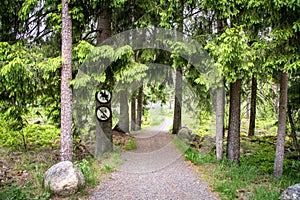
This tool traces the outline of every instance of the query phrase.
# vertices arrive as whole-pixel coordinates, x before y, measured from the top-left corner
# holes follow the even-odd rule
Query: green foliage
[[[86,87],[90,81],[95,81],[99,83],[110,82],[114,79],[120,80],[122,76],[122,81],[127,80],[132,83],[134,75],[136,79],[136,74],[141,74],[141,78],[145,76],[143,71],[145,70],[145,66],[134,62],[131,56],[133,55],[133,51],[130,46],[126,45],[116,49],[115,50],[112,46],[104,45],[96,48],[86,42],[82,41],[74,49],[74,54],[73,58],[77,61],[80,66],[76,66],[80,70],[75,79],[71,81],[71,84],[77,89],[81,87]],[[116,82],[112,82],[110,86],[112,89],[115,83]],[[128,70],[136,67],[140,67],[136,70]],[[94,67],[99,65],[100,62],[102,64],[98,67],[100,68]],[[114,74],[111,74],[113,69]]]
[[[14,199],[19,200],[25,200],[27,199],[27,195],[26,192],[22,191],[24,188],[25,187],[19,186],[14,185],[12,186],[11,187],[0,192],[0,197],[1,199],[5,199],[14,200]]]
[[[211,55],[215,60],[216,64],[221,72],[225,77],[228,82],[234,82],[238,79],[247,77],[251,77],[251,73],[253,66],[251,59],[252,53],[250,48],[247,43],[247,38],[244,31],[241,27],[236,27],[232,28],[227,28],[223,34],[216,39],[209,42],[205,48],[209,51]]]
[[[101,161],[101,165],[99,169],[101,173],[105,172],[103,173],[111,172],[115,170],[116,170],[117,166],[121,163],[122,159],[120,155],[120,151],[116,151],[112,152],[109,152],[104,154],[100,159]]]
[[[75,161],[74,164],[75,165],[81,170],[85,178],[85,181],[88,186],[95,186],[99,183],[98,179],[99,171],[97,174],[97,161],[93,160],[90,160],[84,159],[80,161]]]
[[[292,111],[292,116],[294,120],[295,127],[297,131],[300,131],[300,70],[298,70],[298,75],[296,74],[290,79],[289,96],[288,95],[289,102],[290,107],[291,105]]]
[[[49,192],[45,191],[37,196],[34,192],[34,190],[30,184],[27,185],[17,186],[18,185],[13,185],[4,189],[0,191],[0,199],[11,200],[26,200],[30,199],[35,200],[47,200],[49,199],[51,194]]]
[[[73,60],[77,61],[80,64],[84,63],[93,50],[95,50],[95,47],[89,43],[85,41],[80,41],[74,48],[73,46],[73,51],[72,56],[73,54]]]
[[[135,81],[139,81],[144,79],[147,75],[146,73],[148,69],[149,68],[145,65],[140,63],[131,63],[128,65],[127,63],[127,69],[123,69],[120,73],[120,74],[117,78],[117,79],[122,81],[122,83],[129,84],[127,83],[131,83]]]
[[[133,139],[128,139],[130,140],[126,140],[126,142],[123,148],[125,150],[133,150],[137,148],[136,141]]]
[[[286,158],[284,162],[284,175],[279,179],[275,179],[270,176],[273,172],[275,149],[274,141],[274,137],[265,137],[250,138],[244,136],[242,139],[242,147],[245,151],[245,143],[249,145],[248,150],[249,153],[242,154],[241,159],[241,165],[238,166],[225,159],[221,161],[216,161],[214,153],[205,154],[201,154],[198,150],[190,148],[185,151],[185,159],[191,161],[201,169],[201,172],[207,173],[205,176],[209,181],[214,190],[220,194],[222,199],[230,199],[241,198],[245,195],[249,195],[249,199],[277,199],[282,191],[282,189],[294,184],[299,180],[300,176],[299,170],[300,164],[298,161],[289,159]]]
[[[198,165],[209,162],[215,162],[214,159],[214,155],[210,154],[201,155],[198,150],[192,148],[188,148],[184,155],[185,155],[185,159],[192,162],[197,165]]]
[[[55,147],[58,145],[59,137],[60,132],[58,128],[52,125],[48,125],[30,124],[24,126],[22,130],[16,130],[13,128],[15,124],[19,124],[17,122],[10,120],[5,120],[0,114],[0,120],[1,124],[6,124],[0,127],[0,141],[1,145],[6,146],[13,150],[23,150],[26,146],[26,150],[43,148],[46,147]]]
[[[145,101],[149,101],[152,103],[156,103],[159,101],[161,101],[161,105],[166,104],[168,97],[168,91],[166,85],[163,83],[151,83],[147,84],[147,88],[146,86],[144,90],[145,96],[144,95]]]
[[[59,84],[59,78],[57,78],[56,73],[60,66],[60,58],[46,58],[38,47],[32,46],[29,48],[26,43],[21,42],[11,45],[3,41],[0,45],[1,50],[0,53],[0,89],[1,93],[0,98],[1,113],[5,113],[6,117],[15,120],[19,123],[17,128],[21,129],[25,123],[25,119],[22,117],[28,112],[31,104],[32,107],[40,102],[44,102],[42,104],[52,104],[57,101],[58,100],[52,97],[57,97],[53,90],[55,90]]]

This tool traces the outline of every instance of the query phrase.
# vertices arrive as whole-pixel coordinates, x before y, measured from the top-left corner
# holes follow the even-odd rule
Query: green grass
[[[256,145],[256,143],[251,145],[255,151],[252,155],[241,155],[241,162],[240,166],[231,163],[225,159],[222,161],[216,161],[214,153],[205,154],[205,155],[200,154],[198,150],[190,148],[185,151],[185,159],[193,162],[197,167],[205,181],[209,182],[214,191],[218,193],[222,199],[229,199],[242,198],[242,196],[249,196],[249,199],[261,200],[268,199],[278,199],[283,189],[300,181],[300,174],[299,170],[300,166],[300,161],[285,159],[284,164],[284,173],[282,177],[277,179],[272,176],[274,161],[274,153],[273,148],[266,144],[262,145],[260,149]]]
[[[46,189],[42,187],[42,178],[46,170],[54,164],[57,160],[55,154],[55,150],[45,149],[37,151],[18,152],[14,152],[8,153],[9,152],[7,147],[1,147],[0,157],[2,158],[4,162],[3,164],[8,168],[7,177],[11,177],[6,179],[0,183],[0,199],[15,199],[19,200],[24,199],[49,199],[51,193]]]
[[[241,151],[240,166],[231,163],[227,160],[217,161],[215,158],[215,151],[204,154],[200,153],[201,149],[195,149],[191,148],[178,139],[174,138],[173,142],[180,151],[184,153],[185,159],[191,161],[198,170],[200,177],[209,183],[213,191],[218,193],[221,199],[249,199],[253,200],[278,199],[283,190],[292,185],[300,182],[300,162],[292,159],[296,155],[295,151],[290,150],[285,153],[284,170],[282,177],[278,178],[273,178],[273,171],[275,155],[277,127],[276,123],[276,119],[257,119],[255,137],[250,138],[247,136],[248,124],[248,119],[242,119],[241,124]],[[211,136],[212,129],[210,125],[212,120],[207,118],[197,125],[190,126],[195,128],[194,133],[201,136]],[[292,137],[286,136],[286,150],[293,149]],[[226,146],[226,137],[224,140],[224,150]]]
[[[127,140],[123,148],[123,149],[127,151],[128,150],[133,150],[137,148],[136,141],[134,139],[131,139]]]

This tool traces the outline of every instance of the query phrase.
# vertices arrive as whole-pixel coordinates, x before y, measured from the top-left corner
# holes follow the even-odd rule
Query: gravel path
[[[122,155],[125,161],[116,172],[111,173],[109,178],[96,187],[90,199],[93,200],[178,200],[217,200],[218,198],[207,190],[207,184],[201,181],[188,163],[184,161],[184,159],[179,151],[175,147],[171,141],[172,137],[167,131],[172,123],[172,119],[166,118],[164,122],[159,126],[139,133],[135,136],[137,141],[137,150],[125,152]]]

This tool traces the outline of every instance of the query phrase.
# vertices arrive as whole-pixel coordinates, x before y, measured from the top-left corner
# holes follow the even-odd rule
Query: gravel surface
[[[183,157],[175,147],[171,141],[173,136],[166,131],[172,123],[171,119],[167,118],[161,125],[146,131],[141,132],[136,135],[137,145],[137,149],[133,151],[124,152],[122,156],[125,160],[116,172],[111,173],[109,178],[96,187],[93,193],[89,199],[94,200],[149,200],[208,200],[212,199],[217,200],[218,198],[208,190],[206,183],[201,181],[191,167],[189,163],[185,162]]]

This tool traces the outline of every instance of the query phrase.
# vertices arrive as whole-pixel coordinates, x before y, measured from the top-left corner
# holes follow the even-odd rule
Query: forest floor
[[[208,184],[200,180],[193,168],[191,163],[185,161],[182,155],[172,142],[172,135],[168,133],[168,129],[172,123],[171,119],[166,118],[163,123],[148,130],[138,132],[134,134],[137,146],[137,149],[123,152],[121,156],[124,160],[124,161],[115,172],[109,173],[107,175],[98,186],[92,189],[90,199],[98,200],[99,199],[119,199],[123,200],[128,199],[188,199],[192,200],[211,199],[219,199],[216,194],[214,194],[208,189]]]

